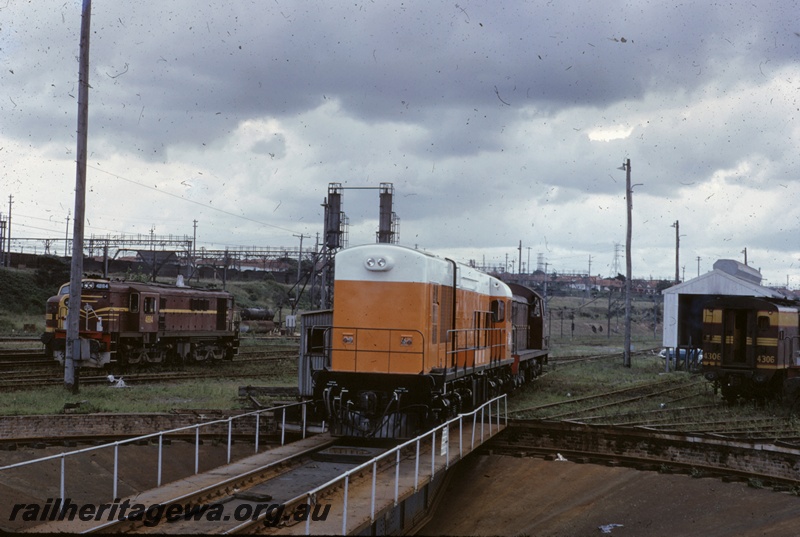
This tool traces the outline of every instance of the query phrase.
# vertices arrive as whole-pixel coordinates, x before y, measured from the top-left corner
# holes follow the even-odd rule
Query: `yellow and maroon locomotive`
[[[238,320],[235,316],[233,296],[224,291],[196,289],[185,287],[90,278],[82,281],[79,330],[82,343],[81,359],[78,365],[84,367],[101,367],[111,363],[129,364],[230,359],[238,352]],[[41,338],[48,353],[62,364],[65,358],[66,322],[69,303],[69,283],[62,285],[58,294],[48,299],[46,307],[45,332]]]
[[[726,400],[733,401],[740,397],[747,398],[764,398],[781,395],[793,401],[800,392],[800,363],[798,363],[800,310],[799,303],[780,299],[737,296],[722,296],[711,299],[705,306],[703,316],[703,370],[705,378],[719,388]]]

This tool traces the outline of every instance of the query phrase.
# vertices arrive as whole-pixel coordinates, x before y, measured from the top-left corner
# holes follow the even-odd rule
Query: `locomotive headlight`
[[[368,257],[365,261],[365,266],[368,270],[375,271],[386,271],[390,270],[393,266],[393,261],[391,258],[384,256],[377,256],[373,257]]]

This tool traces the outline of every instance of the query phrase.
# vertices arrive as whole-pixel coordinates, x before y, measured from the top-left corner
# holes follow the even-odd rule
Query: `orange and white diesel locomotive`
[[[390,244],[374,244],[343,249],[336,256],[332,325],[328,330],[330,366],[316,372],[314,379],[314,398],[323,403],[333,435],[379,438],[408,438],[460,412],[466,411],[537,376],[548,358],[543,329],[543,300],[537,293],[521,286],[508,284],[468,266],[420,251]]]
[[[238,321],[235,317],[233,297],[228,292],[197,289],[159,284],[116,281],[97,278],[90,278],[82,280],[79,332],[82,348],[79,367],[102,367],[110,363],[130,364],[230,359],[237,353],[239,340]],[[47,352],[62,364],[65,358],[66,322],[69,303],[69,283],[61,286],[58,294],[48,299],[46,306],[45,333],[41,336]]]

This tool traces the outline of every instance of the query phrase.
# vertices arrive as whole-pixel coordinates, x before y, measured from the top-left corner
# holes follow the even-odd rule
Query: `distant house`
[[[663,314],[663,336],[662,341],[664,347],[702,347],[702,322],[703,308],[710,297],[723,295],[784,298],[784,293],[759,285],[762,279],[759,271],[736,261],[723,259],[714,263],[712,271],[661,291],[664,297]]]

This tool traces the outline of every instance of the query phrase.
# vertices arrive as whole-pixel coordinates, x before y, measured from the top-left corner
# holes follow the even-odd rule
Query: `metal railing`
[[[85,453],[108,448],[114,448],[112,501],[118,498],[119,466],[119,446],[143,441],[158,438],[157,488],[162,485],[163,449],[163,436],[193,430],[195,431],[195,450],[194,471],[195,475],[199,473],[200,454],[200,428],[227,423],[227,463],[231,463],[233,421],[255,416],[255,453],[259,452],[259,443],[261,414],[268,412],[274,413],[280,410],[282,415],[281,420],[281,445],[285,444],[286,410],[302,404],[302,437],[305,438],[307,433],[307,405],[309,401],[295,403],[253,411],[231,417],[149,434],[105,444],[49,456],[0,467],[0,472],[53,460],[60,459],[60,498],[66,498],[66,459]]]
[[[462,414],[413,439],[409,440],[378,456],[313,489],[305,494],[307,507],[315,504],[317,494],[341,482],[343,487],[342,536],[347,534],[348,495],[351,475],[356,475],[371,466],[372,477],[370,522],[375,523],[376,504],[377,467],[379,462],[394,455],[395,459],[394,492],[394,506],[399,502],[400,463],[402,450],[414,446],[415,451],[414,462],[414,492],[418,492],[420,481],[421,443],[429,437],[431,444],[430,472],[425,474],[432,481],[436,473],[437,433],[441,433],[440,457],[445,456],[444,469],[448,469],[451,463],[457,462],[464,457],[464,419],[472,416],[472,430],[470,444],[470,451],[474,450],[476,441],[476,429],[480,429],[480,444],[500,430],[502,416],[504,426],[508,423],[507,407],[507,394],[502,394],[470,412]],[[458,442],[458,452],[451,461],[449,433],[451,426],[458,424],[459,435]],[[310,517],[306,517],[305,535],[310,535]],[[493,416],[492,406],[497,406]],[[488,436],[484,435],[488,424]],[[503,412],[499,409],[503,402]]]

